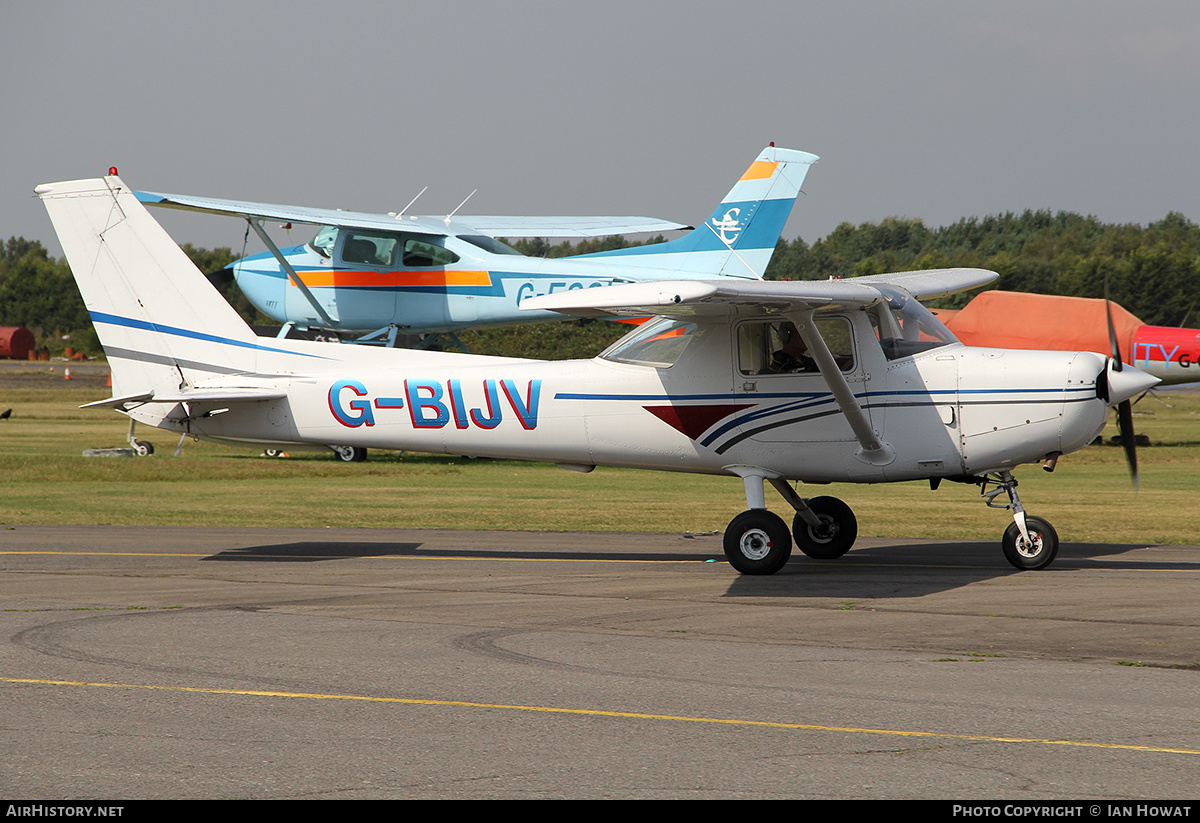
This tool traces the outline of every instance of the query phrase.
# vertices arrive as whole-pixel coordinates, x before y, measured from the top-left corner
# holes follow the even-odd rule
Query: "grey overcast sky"
[[[700,222],[767,142],[820,154],[783,236],[817,240],[839,225],[902,215],[940,226],[964,217],[1043,208],[1093,214],[1105,221],[1147,223],[1175,210],[1200,221],[1200,4],[1190,0],[1098,0],[881,1],[537,0],[342,0],[337,2],[0,0],[0,103],[5,161],[0,169],[0,238],[22,234],[61,254],[45,212],[31,193],[39,182],[99,176],[114,164],[130,186],[149,190],[369,211],[397,210],[428,184],[414,213],[444,214],[477,188],[464,214],[637,214]],[[239,248],[245,224],[216,216],[155,212],[179,242]]]

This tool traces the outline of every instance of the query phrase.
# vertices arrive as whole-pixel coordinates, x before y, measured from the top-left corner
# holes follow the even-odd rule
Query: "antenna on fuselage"
[[[402,218],[405,213],[416,201],[421,196],[426,192],[429,186],[425,186],[399,213],[390,213],[390,216],[398,220]]]
[[[478,190],[477,188],[455,208],[452,212],[448,214],[444,220],[445,224],[449,224],[454,215],[468,202]]]

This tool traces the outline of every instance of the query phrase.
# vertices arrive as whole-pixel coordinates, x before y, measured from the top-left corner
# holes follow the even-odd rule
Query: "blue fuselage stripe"
[[[329,359],[317,355],[307,354],[219,336],[127,317],[93,311],[89,313],[94,323],[103,323],[137,329],[151,331],[174,336],[226,345],[253,350],[295,355],[320,359]]]

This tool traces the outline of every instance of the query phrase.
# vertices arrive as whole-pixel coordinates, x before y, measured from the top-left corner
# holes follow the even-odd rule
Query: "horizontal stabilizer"
[[[111,397],[106,399],[85,404],[78,408],[122,408],[127,404],[144,403],[150,401],[153,397],[153,392],[145,392],[141,393],[116,397]]]
[[[120,409],[129,404],[160,403],[226,403],[255,402],[284,399],[288,392],[278,389],[240,388],[206,388],[164,392],[150,392],[111,398],[86,404],[79,408],[111,407]]]

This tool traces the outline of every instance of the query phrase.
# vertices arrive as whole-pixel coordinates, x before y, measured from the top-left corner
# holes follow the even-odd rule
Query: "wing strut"
[[[284,271],[288,274],[291,280],[299,289],[320,317],[329,328],[334,328],[336,324],[323,309],[291,265],[282,254],[276,245],[261,227],[261,222],[255,219],[247,218],[249,224],[271,252]]]
[[[895,450],[889,445],[880,440],[822,337],[813,319],[813,309],[789,315],[799,332],[847,421],[850,425],[861,447],[857,457],[867,463],[877,466],[889,465],[895,459]]]

